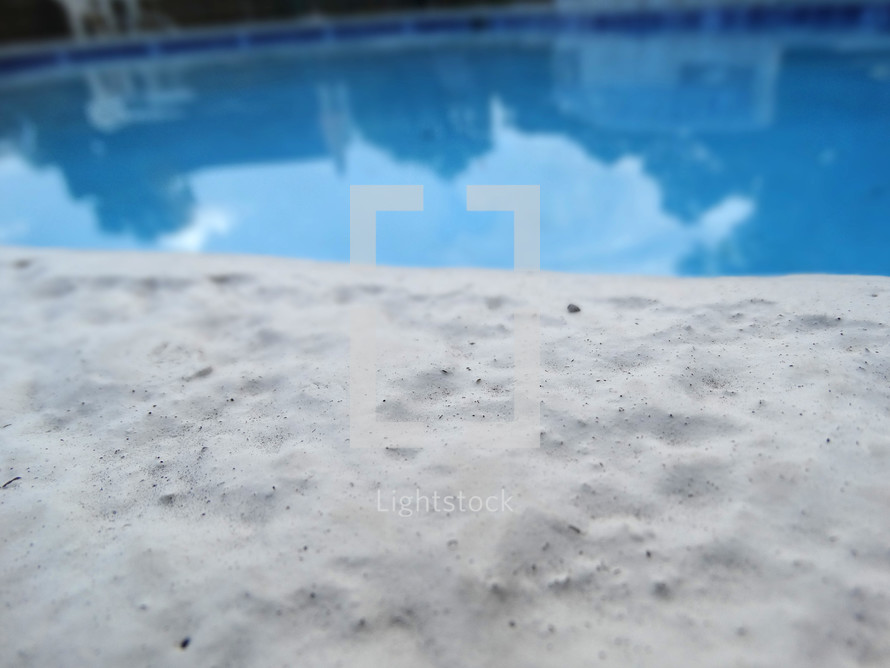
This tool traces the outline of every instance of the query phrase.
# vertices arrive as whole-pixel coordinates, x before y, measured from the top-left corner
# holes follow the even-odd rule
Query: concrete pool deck
[[[890,381],[890,278],[841,276],[762,278],[671,279],[539,273],[531,279],[500,271],[373,269],[260,257],[78,252],[0,247],[0,592],[0,635],[7,665],[503,666],[886,665],[890,660]],[[537,311],[541,328],[541,438],[538,450],[491,451],[454,442],[446,426],[419,448],[371,450],[349,447],[349,312],[354,305],[376,305],[390,323],[379,332],[378,419],[440,421],[444,424],[511,418],[513,310]],[[442,511],[416,499],[435,495],[506,499],[480,512]]]

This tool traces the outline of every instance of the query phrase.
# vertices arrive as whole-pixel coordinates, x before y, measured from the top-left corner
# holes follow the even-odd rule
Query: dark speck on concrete
[[[185,649],[189,646],[190,642],[190,637],[185,637],[180,643],[180,647],[181,649]]]
[[[567,311],[570,313],[576,313],[581,311],[580,307],[572,303],[570,303],[567,307]]]
[[[670,589],[666,583],[662,582],[656,582],[653,586],[653,594],[657,597],[661,599],[666,599],[670,598],[671,594]]]
[[[185,379],[187,380],[191,380],[205,377],[209,375],[213,372],[213,366],[207,366],[197,371],[190,376]]]
[[[0,488],[5,488],[14,482],[22,479],[21,476],[17,476],[12,479],[8,481],[4,484]]]

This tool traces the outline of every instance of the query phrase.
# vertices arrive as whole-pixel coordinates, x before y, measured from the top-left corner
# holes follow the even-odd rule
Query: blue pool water
[[[424,212],[378,214],[378,263],[399,265],[511,267],[513,223],[509,214],[466,212],[467,184],[538,184],[541,188],[541,266],[549,270],[674,275],[721,275],[811,272],[890,274],[890,49],[878,37],[792,39],[775,35],[584,35],[554,33],[546,36],[469,36],[333,48],[221,53],[203,57],[126,60],[0,80],[0,243],[102,249],[153,249],[270,254],[347,262],[350,184],[422,184],[426,191]]]

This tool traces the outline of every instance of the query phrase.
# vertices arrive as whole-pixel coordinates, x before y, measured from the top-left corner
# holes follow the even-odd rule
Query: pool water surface
[[[765,35],[697,36],[554,35],[534,39],[468,36],[420,44],[311,50],[297,48],[196,59],[159,58],[75,68],[35,78],[0,80],[0,243],[73,248],[169,250],[266,254],[348,262],[350,184],[423,184],[424,212],[378,214],[378,263],[391,265],[512,267],[511,214],[466,211],[467,184],[538,184],[541,189],[541,265],[544,270],[669,275],[766,275],[799,272],[890,274],[890,52],[879,40],[809,43]]]

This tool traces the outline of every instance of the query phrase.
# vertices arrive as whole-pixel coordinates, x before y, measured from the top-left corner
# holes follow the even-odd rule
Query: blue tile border
[[[220,50],[229,50],[240,47],[242,43],[237,34],[202,36],[188,37],[162,41],[157,40],[158,52],[166,54],[177,54],[201,52]]]
[[[328,38],[334,40],[348,40],[390,36],[404,34],[406,30],[406,23],[399,21],[382,21],[378,22],[333,24],[327,32]]]
[[[83,63],[114,60],[124,58],[133,58],[144,57],[151,54],[149,44],[131,43],[125,44],[107,45],[87,50],[72,50],[67,53],[67,61],[77,63]]]
[[[264,31],[245,35],[247,44],[256,47],[295,44],[308,44],[322,42],[330,38],[330,29],[314,27],[309,28],[305,27],[293,28],[273,31]]]
[[[362,41],[404,35],[421,36],[486,32],[549,33],[557,32],[646,34],[699,31],[709,33],[742,33],[796,30],[856,30],[872,33],[890,32],[890,3],[862,3],[838,5],[801,5],[789,7],[735,6],[696,9],[617,11],[589,13],[565,13],[552,11],[481,13],[455,16],[423,15],[389,16],[358,21],[351,20],[311,26],[239,27],[210,34],[146,35],[143,40],[108,43],[53,45],[44,49],[0,56],[0,76],[47,69],[71,63],[91,63],[169,55],[201,53],[273,46]]]
[[[61,53],[56,51],[52,51],[47,53],[22,55],[0,58],[0,75],[25,71],[43,69],[56,65],[61,64],[64,60]]]
[[[419,34],[460,33],[464,33],[473,31],[473,26],[471,17],[424,17],[413,23],[412,31]]]

